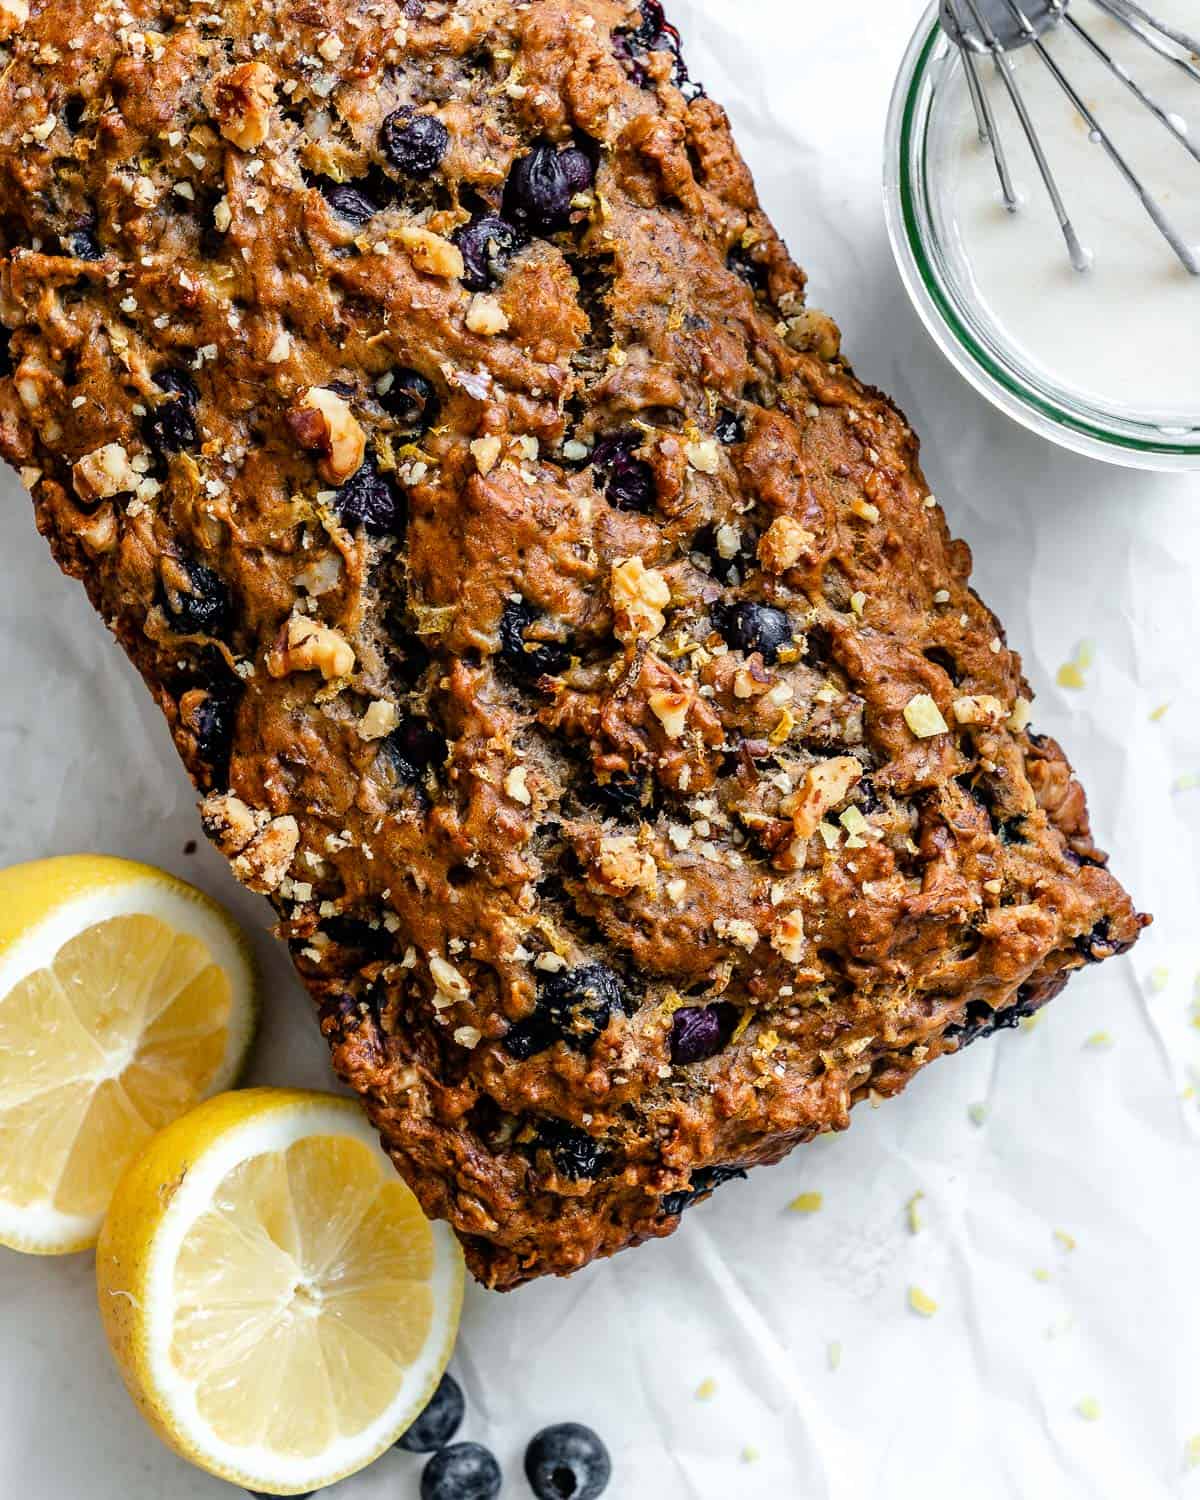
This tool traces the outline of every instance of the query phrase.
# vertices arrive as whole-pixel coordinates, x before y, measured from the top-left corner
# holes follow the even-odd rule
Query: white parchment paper
[[[942,361],[908,306],[887,249],[879,191],[883,125],[890,86],[921,1],[674,0],[693,72],[730,110],[764,198],[811,277],[812,300],[836,313],[861,374],[893,392],[925,440],[925,465],[955,529],[976,548],[979,589],[1004,619],[1038,692],[1036,724],[1066,743],[1090,791],[1097,826],[1122,876],[1157,921],[1132,959],[1080,974],[1035,1030],[1001,1035],[933,1068],[885,1109],[862,1108],[849,1135],[820,1141],[694,1210],[674,1239],[506,1297],[471,1290],[456,1365],[470,1402],[464,1435],[491,1444],[506,1468],[506,1495],[527,1496],[519,1455],[537,1426],[566,1418],[594,1424],[615,1454],[614,1500],[935,1500],[1200,1498],[1200,1472],[1187,1476],[1184,1444],[1200,1427],[1200,1309],[1195,1270],[1200,1233],[1200,1110],[1188,1091],[1200,1044],[1190,1013],[1200,951],[1200,725],[1197,660],[1200,479],[1131,475],[1058,452],[993,412]],[[198,830],[192,795],[157,712],[77,589],[54,570],[15,481],[0,484],[0,860],[92,848],[153,860],[192,879],[235,908],[257,940],[271,995],[255,1071],[258,1081],[329,1086],[325,1053],[283,952],[266,936],[267,906],[239,890],[215,855],[183,852]],[[217,1500],[229,1489],[176,1461],[137,1418],[110,1366],[95,1313],[91,1256],[41,1262],[0,1251],[0,1496],[5,1500]],[[420,1460],[397,1452],[333,1492],[339,1500],[406,1500],[417,1495]],[[1083,691],[1056,686],[1056,671],[1084,639],[1096,644]],[[785,1208],[798,1192],[822,1192],[822,1211],[805,1217]],[[932,1320],[908,1310],[910,1284],[938,1301]],[[904,1204],[919,1191],[925,1228],[910,1233]],[[1086,1421],[1075,1408],[1091,1399],[1100,1416]]]

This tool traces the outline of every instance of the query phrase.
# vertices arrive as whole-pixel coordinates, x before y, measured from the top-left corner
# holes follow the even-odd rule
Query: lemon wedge
[[[74,854],[0,870],[0,1245],[40,1254],[66,1253],[93,1246],[123,1167],[160,1127],[236,1080],[253,1037],[257,1014],[257,983],[249,949],[231,917],[201,892],[157,868],[105,856]]]
[[[136,1403],[163,1440],[182,1456],[217,1476],[256,1492],[307,1494],[366,1466],[392,1445],[426,1405],[451,1355],[464,1289],[462,1253],[447,1225],[427,1221],[355,1102],[331,1095],[253,1088],[212,1099],[162,1131],[131,1166],[118,1186],[97,1250],[100,1309],[115,1360]]]

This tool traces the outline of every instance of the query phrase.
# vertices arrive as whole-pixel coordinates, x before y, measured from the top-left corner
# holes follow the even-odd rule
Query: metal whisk
[[[1113,73],[1200,164],[1200,148],[1189,138],[1186,123],[1163,108],[1068,10],[1068,0],[941,0],[941,26],[960,49],[969,91],[977,117],[981,141],[991,147],[1006,207],[1015,212],[1020,207],[991,103],[981,80],[977,57],[990,54],[1019,119],[1065,237],[1072,264],[1077,271],[1087,271],[1094,260],[1077,235],[1008,54],[1031,45],[1089,129],[1092,140],[1102,146],[1186,269],[1200,277],[1200,250],[1187,244],[1041,39],[1052,28],[1064,26]],[[1200,41],[1157,19],[1134,0],[1088,0],[1160,56],[1169,60],[1200,85]]]

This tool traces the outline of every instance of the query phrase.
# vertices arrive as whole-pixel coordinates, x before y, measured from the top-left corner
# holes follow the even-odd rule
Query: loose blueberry
[[[464,265],[463,285],[471,291],[487,291],[502,281],[511,257],[524,245],[523,237],[515,227],[499,216],[487,214],[476,218],[456,230],[452,238],[462,254]]]
[[[398,726],[383,742],[383,750],[389,757],[399,779],[409,784],[414,784],[422,780],[427,769],[440,766],[446,761],[447,743],[443,735],[424,719],[411,716],[402,720]]]
[[[600,438],[593,449],[592,462],[602,479],[606,496],[612,505],[619,510],[647,513],[655,509],[656,489],[653,468],[634,454],[644,444],[644,436],[636,430],[627,429]]]
[[[538,1128],[536,1144],[549,1152],[558,1175],[573,1181],[592,1179],[598,1176],[608,1161],[610,1155],[599,1142],[582,1130],[563,1120],[548,1119],[541,1122]]]
[[[728,269],[734,272],[756,291],[765,293],[768,288],[769,278],[767,268],[738,243],[728,253],[726,262]]]
[[[196,410],[201,395],[188,372],[177,369],[163,369],[154,376],[154,383],[164,394],[164,399],[156,403],[143,420],[143,430],[148,445],[162,459],[198,445],[199,438]]]
[[[741,443],[745,438],[745,425],[741,416],[737,413],[728,409],[722,409],[718,414],[715,426],[715,434],[719,442],[726,446]]]
[[[430,1453],[439,1451],[449,1444],[463,1421],[465,1406],[464,1396],[458,1382],[446,1372],[428,1404],[399,1440],[396,1446],[414,1453]]]
[[[611,1459],[605,1445],[594,1431],[581,1424],[570,1422],[547,1427],[537,1434],[529,1444],[525,1457],[525,1472],[537,1500],[597,1500],[607,1487],[612,1475]]]
[[[163,582],[162,595],[164,607],[173,628],[180,634],[199,634],[218,635],[230,622],[232,607],[230,592],[223,580],[209,567],[193,559],[176,559],[178,565],[187,576],[187,588]]]
[[[384,408],[404,430],[410,440],[419,440],[438,420],[441,404],[433,385],[427,378],[414,369],[402,368],[393,372],[393,377],[385,392],[379,398]]]
[[[712,610],[713,624],[729,646],[748,655],[758,651],[767,665],[773,664],[777,661],[780,650],[793,639],[793,632],[787,615],[777,608],[749,601],[728,605],[715,605]]]
[[[487,1449],[476,1443],[461,1443],[444,1448],[433,1456],[422,1473],[420,1485],[420,1500],[493,1500],[500,1492],[502,1481],[501,1470],[495,1458]]]
[[[514,162],[506,187],[504,199],[504,218],[519,228],[535,233],[547,234],[569,227],[574,196],[592,187],[594,177],[592,163],[583,151],[573,145],[560,150],[550,141],[541,141],[526,155]]]
[[[339,183],[323,178],[319,184],[320,191],[327,202],[337,215],[352,225],[362,226],[381,211],[381,205],[365,192],[350,183]]]
[[[731,1037],[739,1019],[738,1008],[724,1001],[707,1006],[685,1007],[673,1012],[670,1040],[670,1053],[673,1064],[684,1066],[712,1057],[722,1050]]]
[[[381,472],[373,456],[369,453],[360,467],[336,492],[332,506],[348,526],[361,526],[368,535],[399,535],[404,531],[407,509],[404,498],[388,477]]]
[[[626,996],[621,979],[602,963],[589,963],[576,968],[550,972],[538,971],[538,1004],[535,1013],[510,1027],[503,1044],[510,1055],[522,1060],[546,1050],[560,1039],[576,1049],[586,1050],[607,1027],[614,1014],[624,1012]]]
[[[433,114],[418,114],[412,107],[406,105],[398,108],[387,117],[380,131],[380,146],[389,163],[399,171],[413,177],[427,177],[439,166],[449,146],[449,133],[445,125]]]
[[[519,678],[534,681],[543,676],[557,676],[570,665],[571,653],[568,647],[560,642],[539,640],[530,643],[525,636],[531,626],[541,618],[537,610],[525,600],[507,600],[500,623],[500,643],[502,659]]]
[[[673,1217],[707,1196],[724,1183],[737,1179],[745,1179],[747,1175],[743,1168],[720,1165],[693,1171],[688,1189],[664,1195],[660,1201],[660,1213],[665,1217]]]

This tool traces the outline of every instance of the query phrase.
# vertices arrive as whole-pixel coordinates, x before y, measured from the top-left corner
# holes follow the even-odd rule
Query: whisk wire
[[[964,0],[987,49],[993,57],[999,75],[1008,93],[1036,162],[1067,245],[1072,264],[1077,271],[1085,271],[1092,263],[1092,257],[1079,240],[1025,101],[1015,77],[1011,62],[977,0]],[[1010,180],[1007,184],[1002,181],[1006,204],[1012,210],[1018,205]],[[989,121],[995,149],[998,136],[993,117]],[[959,43],[964,58],[969,54],[969,49],[964,41]],[[961,20],[957,12],[957,0],[951,0],[957,19]],[[965,39],[966,27],[960,29]]]
[[[1172,45],[1172,40],[1156,31],[1125,9],[1119,0],[1091,0],[1095,5],[1120,24],[1160,56],[1187,74],[1194,81],[1200,84],[1200,68],[1188,57],[1180,55],[1177,42]]]
[[[991,144],[1006,206],[1014,211],[1018,202],[989,100],[976,72],[972,51],[980,47],[990,53],[1026,137],[1066,241],[1072,265],[1078,271],[1086,271],[1094,261],[1077,236],[1007,52],[1013,47],[1030,45],[1087,126],[1091,140],[1099,144],[1141,202],[1148,216],[1189,273],[1200,278],[1200,252],[1188,245],[1043,41],[1042,33],[1062,22],[1134,95],[1141,103],[1199,163],[1200,151],[1188,137],[1186,127],[1166,111],[1096,39],[1066,11],[1070,0],[1049,0],[1041,6],[1039,28],[1017,0],[1000,0],[1016,27],[1016,34],[1005,24],[1010,46],[1005,47],[979,0],[963,0],[976,30],[965,24],[958,0],[944,0],[943,17],[962,57],[982,136]],[[1200,56],[1200,43],[1159,21],[1134,0],[1092,0],[1099,7],[1161,54],[1182,65],[1200,83],[1200,69],[1178,56],[1169,43]]]
[[[1196,160],[1200,163],[1200,148],[1189,136],[1186,129],[1142,87],[1123,65],[1119,64],[1089,31],[1068,15],[1065,19],[1065,24],[1130,92],[1134,95]]]

